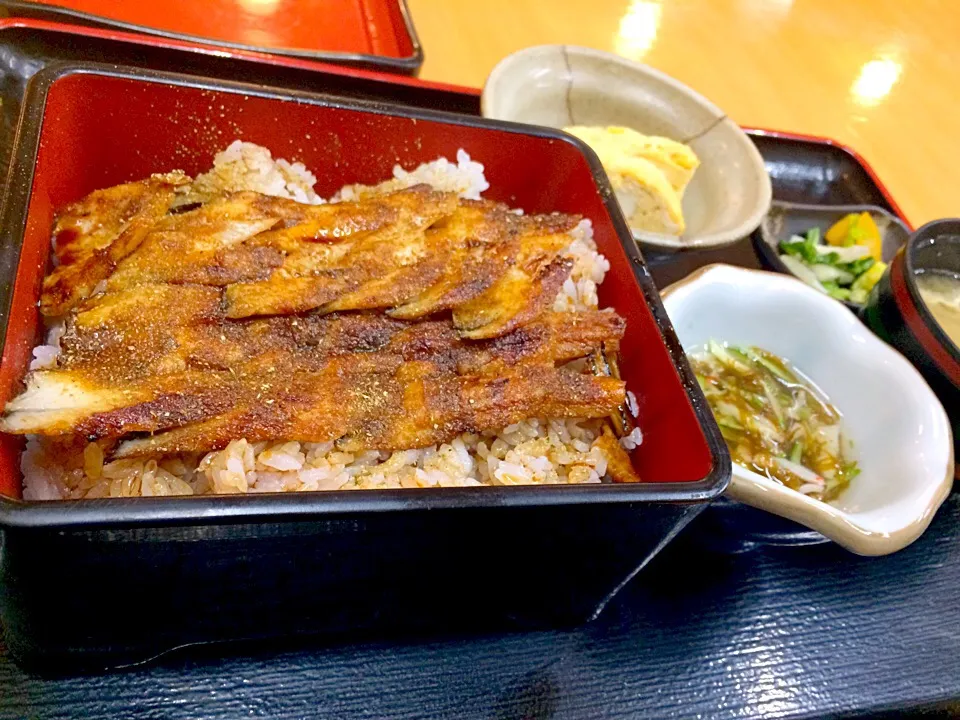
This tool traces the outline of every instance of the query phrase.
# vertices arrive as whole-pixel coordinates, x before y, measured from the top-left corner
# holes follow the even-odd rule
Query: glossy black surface
[[[740,555],[717,555],[701,552],[678,538],[594,622],[572,631],[392,638],[316,645],[220,648],[162,660],[157,666],[109,675],[47,680],[25,674],[0,655],[0,718],[163,718],[171,720],[235,720],[239,718],[460,718],[465,719],[708,718],[876,716],[882,712],[925,710],[938,718],[960,714],[960,496],[955,494],[946,503],[926,535],[906,550],[885,558],[858,558],[830,544],[813,548],[768,548]],[[120,597],[117,602],[142,604],[147,615],[164,610],[152,607],[147,597]]]
[[[854,156],[841,147],[828,143],[802,139],[786,139],[761,131],[751,133],[751,137],[764,159],[765,165],[772,178],[774,200],[799,203],[834,205],[875,205],[891,211],[891,206],[867,171]]]

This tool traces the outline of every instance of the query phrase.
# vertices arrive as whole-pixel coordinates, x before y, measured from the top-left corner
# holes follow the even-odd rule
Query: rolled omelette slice
[[[564,129],[590,144],[598,154],[610,155],[617,153],[632,157],[639,157],[648,161],[660,169],[669,183],[681,198],[694,173],[700,164],[700,160],[689,146],[666,137],[645,135],[631,128],[616,126],[604,127],[574,126]]]
[[[680,197],[657,167],[645,159],[633,157],[620,159],[610,164],[603,162],[609,176],[618,200],[632,229],[654,233],[676,236],[682,235],[685,229]]]
[[[629,128],[574,126],[564,130],[583,140],[596,152],[609,176],[618,200],[632,230],[675,236],[682,235],[685,229],[682,207],[683,192],[699,162],[694,153],[681,143],[665,138],[646,136]]]

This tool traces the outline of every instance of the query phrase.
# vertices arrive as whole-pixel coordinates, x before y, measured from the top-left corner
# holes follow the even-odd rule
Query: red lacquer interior
[[[256,47],[365,54],[392,57],[410,57],[413,52],[412,41],[403,21],[399,0],[206,0],[202,2],[160,2],[121,0],[38,0],[45,4],[68,8],[118,21],[181,34]]]
[[[211,90],[91,74],[71,74],[57,80],[50,89],[44,117],[26,231],[0,373],[0,398],[5,402],[19,388],[40,330],[36,302],[49,251],[49,235],[54,209],[95,189],[179,168],[193,175],[210,167],[214,154],[237,138],[265,145],[278,157],[304,162],[318,177],[317,192],[326,197],[348,182],[374,183],[390,176],[395,163],[407,168],[443,156],[453,159],[459,147],[484,164],[491,187],[486,196],[532,212],[576,212],[592,219],[598,245],[612,266],[600,292],[601,305],[613,307],[627,319],[627,333],[622,349],[622,372],[638,399],[644,442],[634,454],[635,466],[644,479],[651,482],[687,482],[703,479],[712,468],[708,446],[595,184],[587,160],[572,143],[486,128],[478,128]],[[19,496],[16,443],[5,437],[0,460],[1,492]]]

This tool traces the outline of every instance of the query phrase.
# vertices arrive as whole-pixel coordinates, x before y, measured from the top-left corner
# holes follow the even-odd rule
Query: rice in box
[[[156,460],[128,459],[105,462],[101,448],[78,437],[29,437],[22,461],[25,500],[392,488],[421,488],[534,484],[600,483],[607,470],[607,460],[596,442],[605,421],[531,418],[493,433],[467,433],[439,446],[393,452],[341,453],[330,443],[271,442],[250,443],[238,437],[224,449],[202,455],[184,455]],[[192,202],[222,191],[250,190],[312,204],[327,202],[312,190],[317,178],[302,164],[273,159],[268,149],[238,140],[216,156],[213,168],[195,179],[183,192],[181,203]],[[489,187],[481,166],[460,149],[454,163],[443,157],[408,172],[396,166],[393,178],[376,186],[350,185],[343,188],[328,202],[346,201],[424,183],[475,200]],[[554,309],[560,311],[597,308],[597,290],[610,266],[594,244],[590,220],[583,220],[572,232],[564,254],[573,260],[573,270],[556,299]],[[46,343],[34,349],[31,369],[56,367],[63,322],[50,323]],[[620,441],[625,448],[634,449],[643,438],[638,427]],[[629,409],[636,415],[636,399],[629,393]]]

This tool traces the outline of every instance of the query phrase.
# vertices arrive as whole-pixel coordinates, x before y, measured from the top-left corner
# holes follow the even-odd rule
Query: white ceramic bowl
[[[791,361],[821,388],[843,415],[845,432],[854,442],[861,473],[831,505],[814,500],[735,464],[729,492],[733,499],[806,525],[860,555],[882,555],[901,549],[921,535],[950,491],[954,470],[951,430],[946,413],[931,389],[908,361],[876,337],[845,307],[790,276],[711,264],[663,291],[664,305],[685,350],[700,348],[711,338],[733,344],[759,346]]]
[[[663,136],[689,144],[702,161],[683,197],[683,209],[687,228],[682,238],[635,232],[638,241],[674,249],[719,246],[740,240],[756,229],[769,208],[772,196],[770,180],[759,152],[744,132],[717,107],[683,84],[650,67],[599,50],[565,45],[549,45],[527,48],[504,58],[491,72],[484,87],[481,102],[484,117],[559,128],[575,125],[626,126],[646,134]]]

